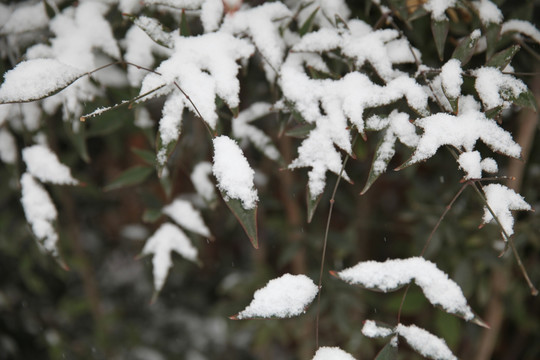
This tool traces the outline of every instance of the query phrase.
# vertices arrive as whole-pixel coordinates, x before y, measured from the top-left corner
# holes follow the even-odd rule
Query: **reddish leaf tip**
[[[234,316],[229,316],[229,319],[232,320],[239,320],[237,316],[238,315],[232,315]]]
[[[333,276],[337,278],[339,278],[339,276],[337,272],[333,270],[330,270],[329,272],[331,276]]]

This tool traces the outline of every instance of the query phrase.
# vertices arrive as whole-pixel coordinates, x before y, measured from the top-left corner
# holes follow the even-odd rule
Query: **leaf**
[[[173,152],[176,146],[178,141],[174,140],[165,145],[162,141],[159,131],[156,137],[156,168],[158,177],[161,178],[163,172],[166,167],[167,161],[170,156]]]
[[[442,20],[437,20],[431,19],[431,28],[437,50],[438,55],[440,60],[443,61],[444,55],[444,49],[447,36],[449,28],[449,20],[446,18]]]
[[[134,153],[141,159],[146,163],[151,166],[155,166],[156,164],[156,156],[154,152],[148,150],[137,148],[131,148],[131,151]]]
[[[397,359],[398,351],[397,345],[394,345],[391,341],[383,347],[376,357],[375,360],[393,360]]]
[[[86,140],[86,130],[85,126],[82,122],[77,124],[78,128],[77,131],[74,131],[73,123],[69,121],[64,121],[64,128],[65,132],[69,139],[72,143],[75,148],[76,152],[78,153],[82,160],[89,164],[90,161]]]
[[[311,194],[309,187],[307,187],[307,193],[306,197],[307,205],[307,222],[311,224],[315,211],[319,204],[323,194],[320,194],[314,198]]]
[[[533,110],[538,113],[539,109],[538,110],[538,105],[536,99],[534,95],[530,90],[531,89],[527,89],[526,91],[520,93],[518,97],[510,97],[509,99],[515,104],[520,106],[529,108]]]
[[[501,29],[501,25],[496,23],[489,23],[486,28],[485,34],[486,38],[487,47],[486,52],[486,59],[490,59],[494,53],[497,47],[499,41]]]
[[[496,67],[501,71],[505,69],[507,65],[511,62],[516,53],[522,48],[518,45],[514,45],[493,55],[486,63],[486,66]]]
[[[414,325],[406,326],[399,323],[396,328],[396,332],[405,339],[408,344],[415,350],[425,357],[432,359],[443,360],[458,360],[456,358],[443,340],[430,333],[425,330]]]
[[[117,177],[104,188],[104,191],[109,191],[114,190],[125,187],[139,184],[143,182],[154,172],[153,168],[145,166],[135,166],[125,171]]]
[[[297,275],[285,274],[280,277],[271,280],[262,288],[256,291],[250,304],[243,310],[230,318],[235,320],[255,318],[288,318],[302,314],[310,303],[314,300],[318,292],[318,288],[310,278],[304,275]]]
[[[144,222],[149,223],[155,223],[163,214],[161,210],[162,209],[146,209],[143,214],[142,219]]]
[[[385,172],[391,159],[392,159],[395,153],[394,146],[396,139],[391,130],[386,130],[384,135],[379,142],[376,149],[375,153],[366,184],[360,194],[362,195],[365,194],[378,177]]]
[[[318,6],[310,15],[301,27],[298,32],[301,37],[303,36],[311,30],[313,26],[313,22],[315,18],[317,13],[320,9]]]
[[[285,132],[285,135],[292,137],[299,138],[306,138],[312,130],[316,127],[315,124],[306,123],[304,124],[293,127]]]
[[[221,192],[220,192],[225,202],[229,208],[233,213],[242,226],[250,241],[255,249],[258,249],[258,238],[257,215],[257,207],[250,209],[245,209],[240,201],[236,199],[228,198]]]
[[[34,59],[21,62],[14,68],[5,73],[4,78],[4,82],[0,88],[0,103],[11,103],[28,102],[42,99],[52,95],[65,88],[86,74],[86,72],[53,59]]]
[[[194,208],[191,202],[178,198],[168,205],[164,207],[162,211],[184,229],[207,238],[212,238],[210,231],[205,224],[200,212]]]
[[[474,53],[476,46],[481,34],[479,30],[474,30],[471,34],[460,41],[457,46],[452,55],[452,58],[458,59],[461,63],[463,67],[471,58]]]
[[[47,147],[40,144],[27,147],[22,150],[22,157],[26,165],[28,173],[42,182],[63,185],[76,185],[79,183],[71,174],[70,168],[60,162],[56,154]]]
[[[45,8],[46,13],[50,20],[56,16],[57,10],[48,2],[50,1],[44,0],[42,1]]]
[[[145,16],[141,16],[137,17],[129,15],[129,18],[155,42],[160,45],[169,48],[173,48],[173,39],[170,33],[166,32],[163,28],[160,22],[156,19]]]
[[[185,36],[191,36],[191,32],[185,11],[185,9],[182,9],[182,11],[180,23],[180,35]]]

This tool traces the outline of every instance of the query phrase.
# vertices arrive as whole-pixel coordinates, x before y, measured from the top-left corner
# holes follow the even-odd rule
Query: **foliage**
[[[536,289],[539,277],[538,217],[531,211],[538,200],[538,150],[535,142],[538,70],[540,32],[534,25],[534,3],[528,0],[518,7],[506,1],[406,0],[245,2],[228,0],[143,0],[95,1],[29,0],[0,6],[0,53],[4,78],[0,91],[0,173],[5,182],[0,193],[5,210],[0,217],[2,279],[5,285],[0,292],[0,357],[5,358],[307,358],[386,358],[423,356],[429,358],[535,358],[539,356]]]

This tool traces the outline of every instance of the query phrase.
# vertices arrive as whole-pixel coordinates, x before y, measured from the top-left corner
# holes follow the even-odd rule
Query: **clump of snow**
[[[236,316],[237,319],[256,318],[268,318],[272,317],[285,318],[299,315],[305,312],[305,308],[312,302],[318,292],[318,289],[311,279],[304,275],[297,275],[285,274],[280,277],[270,280],[266,286],[256,291],[250,304]]]
[[[499,170],[497,164],[493,158],[487,158],[482,160],[479,151],[472,151],[470,152],[464,152],[459,156],[458,161],[461,168],[466,174],[464,179],[480,179],[483,171],[490,173],[495,173]]]
[[[233,140],[226,136],[220,136],[213,139],[214,148],[213,169],[213,173],[217,180],[218,186],[226,197],[240,200],[244,209],[254,209],[258,200],[258,195],[253,183],[254,173],[238,144]]]
[[[511,236],[514,232],[514,220],[511,210],[531,210],[531,206],[526,202],[522,196],[518,194],[513,190],[501,184],[490,184],[483,187],[488,205],[497,217],[502,227],[508,236]],[[486,223],[490,222],[494,220],[493,216],[487,207],[484,208],[483,222]]]
[[[171,252],[174,251],[188,260],[195,262],[197,261],[197,249],[191,243],[188,237],[183,233],[179,227],[170,223],[163,223],[160,227],[147,241],[142,251],[142,255],[153,254],[152,264],[153,265],[154,286],[157,292],[162,288],[172,264]]]
[[[182,199],[175,199],[173,202],[163,208],[162,212],[167,215],[183,228],[205,237],[211,237],[211,233],[205,224],[200,212],[194,208],[190,202]]]
[[[432,19],[436,21],[441,21],[447,19],[445,13],[448,8],[455,7],[456,3],[456,0],[428,0],[423,5],[425,10],[431,13]]]
[[[335,27],[334,21],[337,16],[346,21],[349,19],[351,12],[346,3],[345,0],[315,0],[313,1],[299,1],[297,6],[302,6],[302,11],[299,12],[297,20],[299,24],[304,24],[312,13],[318,8],[319,8],[315,16],[313,23],[323,28]]]
[[[219,27],[224,11],[224,4],[222,0],[205,0],[201,7],[201,13],[200,18],[205,32],[209,32],[216,31]]]
[[[3,23],[0,29],[0,35],[21,33],[46,27],[49,20],[45,10],[44,4],[40,2],[34,4],[28,5],[29,2],[24,2],[22,5],[17,7],[10,13],[7,21]],[[4,11],[9,12],[6,8]]]
[[[317,351],[312,360],[356,360],[353,356],[341,349],[337,347],[326,347],[322,346],[324,347],[319,347]]]
[[[442,87],[446,95],[455,100],[461,93],[461,87],[463,83],[462,74],[461,64],[459,60],[455,59],[450,59],[441,69],[441,79]]]
[[[23,149],[22,154],[23,159],[27,167],[27,171],[33,176],[43,182],[66,185],[74,185],[78,184],[78,181],[72,177],[70,169],[59,161],[56,155],[47,147],[43,145],[34,145]]]
[[[215,187],[210,178],[210,174],[212,174],[212,164],[208,162],[204,161],[199,163],[194,167],[192,172],[190,178],[197,192],[207,203],[211,203],[216,197],[215,191]]]
[[[475,7],[477,11],[482,24],[486,26],[493,23],[497,24],[501,23],[503,19],[503,15],[499,8],[492,2],[488,0],[482,0],[478,1],[475,1],[471,4]]]
[[[38,244],[46,251],[56,256],[58,252],[56,244],[59,239],[53,224],[57,218],[57,211],[48,193],[39,182],[36,181],[33,176],[28,173],[24,173],[21,178],[21,186],[22,194],[21,201],[27,221],[31,227],[32,231],[38,240]]]
[[[13,136],[9,131],[4,128],[0,128],[0,157],[1,161],[7,164],[15,164],[17,159],[17,150],[15,138]]]
[[[21,62],[14,68],[5,73],[4,77],[5,81],[0,88],[0,102],[22,102],[31,101],[43,98],[50,95],[55,92],[64,88],[86,73],[81,70],[53,59],[34,59]]]
[[[502,24],[501,31],[501,35],[508,33],[515,32],[528,36],[538,43],[540,44],[540,32],[534,25],[527,21],[521,20],[510,20]]]
[[[366,336],[371,338],[375,338],[386,337],[394,333],[394,331],[390,328],[379,326],[377,325],[375,321],[371,320],[366,320],[364,323],[362,330],[362,334]]]
[[[400,324],[396,328],[396,332],[405,339],[410,346],[424,356],[432,359],[441,360],[458,360],[453,354],[446,344],[444,340],[437,337],[423,329],[413,325],[407,326]]]
[[[179,92],[172,92],[165,102],[162,111],[162,116],[159,122],[159,133],[163,147],[165,147],[177,139],[180,133],[183,110],[186,104],[185,96]],[[166,161],[160,161],[161,165]]]
[[[148,129],[153,127],[154,126],[154,122],[153,122],[149,112],[146,108],[142,107],[138,107],[136,110],[135,116],[134,125],[142,129]]]
[[[173,39],[171,35],[163,30],[161,23],[156,19],[145,16],[139,16],[134,20],[134,24],[140,28],[154,41],[161,45],[172,47],[173,43]]]
[[[493,174],[498,172],[498,166],[496,161],[492,158],[486,158],[482,160],[480,164],[484,172],[491,173]]]
[[[487,109],[491,109],[500,106],[506,107],[510,105],[510,102],[505,102],[505,100],[516,98],[522,93],[527,91],[527,86],[520,80],[508,74],[503,74],[499,69],[492,67],[483,67],[474,71],[474,75],[476,76],[475,87],[482,102]]]
[[[467,320],[472,320],[474,316],[459,286],[453,281],[443,272],[437,268],[435,264],[421,257],[411,257],[413,258],[389,260],[384,262],[368,261],[359,263],[355,266],[344,270],[338,273],[339,278],[351,284],[356,284],[371,289],[377,289],[385,292],[394,290],[413,281],[421,288],[426,297],[432,304],[441,306],[447,312],[461,315]]]

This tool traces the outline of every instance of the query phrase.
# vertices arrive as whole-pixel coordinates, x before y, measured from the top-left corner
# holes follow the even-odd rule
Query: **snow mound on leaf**
[[[353,356],[341,349],[337,347],[320,347],[317,351],[315,355],[311,360],[356,360]]]
[[[74,185],[78,184],[78,181],[72,177],[70,169],[59,161],[55,153],[52,152],[48,147],[41,145],[34,145],[23,149],[22,154],[23,159],[26,164],[28,172],[36,178],[43,182],[64,185]]]
[[[522,196],[518,194],[513,190],[501,184],[491,184],[483,187],[484,192],[489,206],[494,212],[506,233],[510,237],[514,232],[514,219],[511,210],[531,210],[531,206],[526,202]],[[487,223],[494,220],[493,216],[487,207],[485,207],[483,219],[484,223]]]
[[[248,306],[236,316],[237,319],[256,318],[268,318],[272,317],[285,318],[299,315],[305,312],[305,308],[313,301],[318,291],[317,287],[310,278],[304,275],[296,275],[286,274],[278,278],[269,281],[266,286],[258,290],[254,294],[254,298]]]
[[[171,203],[163,208],[163,213],[167,215],[183,228],[205,237],[211,237],[211,233],[205,224],[200,212],[194,208],[190,202],[182,199],[176,199]]]
[[[407,326],[400,324],[396,328],[396,332],[406,340],[409,345],[421,354],[426,357],[439,360],[458,360],[456,358],[446,344],[444,340],[437,337],[423,329],[413,325]]]
[[[375,321],[371,320],[366,320],[362,329],[362,334],[366,336],[371,338],[386,337],[394,333],[395,332],[391,329],[386,327],[378,326]]]
[[[369,289],[376,289],[385,292],[395,290],[413,281],[420,287],[427,298],[432,304],[441,306],[447,312],[463,316],[466,320],[470,320],[474,318],[474,314],[468,305],[466,299],[458,285],[453,281],[443,272],[437,268],[435,264],[421,257],[411,257],[413,258],[389,260],[384,262],[368,261],[359,263],[353,267],[344,270],[338,273],[339,278],[351,284],[355,284],[360,285]]]

